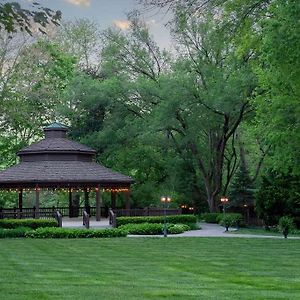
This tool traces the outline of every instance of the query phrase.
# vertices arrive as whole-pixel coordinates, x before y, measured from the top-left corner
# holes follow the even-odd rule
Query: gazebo
[[[23,200],[23,191],[33,190],[35,193],[35,211],[36,217],[39,217],[40,205],[40,191],[44,189],[57,190],[67,190],[69,193],[69,213],[72,217],[72,192],[80,190],[85,192],[85,201],[88,201],[88,197],[90,191],[95,191],[96,197],[96,221],[100,220],[102,197],[101,191],[107,191],[111,192],[111,208],[114,209],[116,205],[116,195],[119,191],[125,193],[125,203],[126,209],[130,209],[130,187],[134,180],[127,176],[121,174],[96,163],[95,158],[96,151],[84,145],[68,139],[66,135],[68,128],[60,123],[54,123],[44,129],[45,138],[38,142],[30,145],[24,148],[17,153],[20,159],[20,163],[0,172],[0,189],[18,192],[18,202],[19,210],[22,216]]]

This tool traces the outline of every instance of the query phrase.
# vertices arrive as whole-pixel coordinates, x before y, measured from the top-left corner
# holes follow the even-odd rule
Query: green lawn
[[[300,299],[300,240],[227,238],[117,238],[111,239],[47,240],[15,239],[0,239],[0,299],[84,299],[184,299],[252,299]]]

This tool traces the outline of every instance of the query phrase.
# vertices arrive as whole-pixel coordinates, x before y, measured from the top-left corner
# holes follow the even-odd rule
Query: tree
[[[33,25],[34,24],[38,25],[38,30],[43,33],[45,33],[45,27],[51,23],[57,26],[61,18],[61,11],[54,11],[48,8],[42,7],[38,2],[33,2],[34,9],[30,10],[22,8],[20,4],[16,2],[7,2],[9,3],[0,4],[0,30],[4,30],[9,33],[12,33],[18,31],[24,31],[32,35]]]
[[[15,58],[10,54],[7,59],[10,64],[10,58],[13,62],[3,74],[4,81],[0,89],[0,109],[1,113],[0,126],[1,137],[0,142],[1,159],[0,161],[1,167],[9,165],[15,162],[16,158],[15,153],[21,148],[41,135],[41,127],[53,120],[60,119],[58,112],[58,107],[61,103],[61,95],[73,73],[74,58],[70,57],[59,51],[56,45],[40,39],[37,43],[24,46],[22,43],[19,49],[15,49],[18,54]],[[4,50],[9,49],[4,46]],[[6,58],[3,56],[4,62]]]
[[[280,217],[289,215],[299,219],[300,215],[300,203],[299,196],[300,192],[299,183],[300,178],[297,176],[287,175],[269,170],[266,175],[262,177],[262,182],[258,191],[256,195],[256,210],[260,218],[264,220],[265,224],[269,226],[273,225],[277,225]]]
[[[54,39],[60,46],[60,47],[64,52],[76,57],[79,69],[91,75],[96,77],[99,69],[100,62],[101,40],[101,36],[97,24],[87,19],[82,19],[74,21],[68,22],[63,22],[60,27]]]
[[[261,22],[260,39],[258,50],[261,52],[258,66],[256,68],[260,84],[260,93],[256,96],[255,104],[257,109],[256,124],[256,132],[264,138],[267,145],[270,145],[270,155],[267,161],[269,166],[281,172],[297,174],[300,174],[300,158],[298,150],[300,146],[300,109],[299,105],[300,89],[300,31],[299,26],[294,26],[298,21],[300,10],[299,1],[285,1],[277,0],[269,6],[269,18]]]

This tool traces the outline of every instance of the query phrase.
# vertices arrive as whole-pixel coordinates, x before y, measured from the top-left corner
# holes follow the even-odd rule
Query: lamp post
[[[166,211],[167,207],[171,201],[171,197],[167,196],[161,196],[161,202],[164,203],[164,230],[163,228],[164,237],[167,237],[167,220],[166,215],[167,215]]]
[[[227,197],[221,197],[221,199],[220,199],[223,205],[223,211],[225,217],[225,206],[227,202],[228,204],[229,200]]]

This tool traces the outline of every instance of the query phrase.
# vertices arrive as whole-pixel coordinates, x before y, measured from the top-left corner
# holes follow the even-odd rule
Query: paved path
[[[200,223],[200,225],[202,229],[200,230],[193,230],[185,232],[181,234],[168,235],[168,237],[223,237],[248,238],[267,238],[282,239],[285,237],[281,236],[261,235],[244,234],[230,233],[231,232],[237,230],[233,228],[229,228],[229,232],[225,232],[225,228],[217,224]],[[131,237],[159,237],[156,235],[151,235],[153,236],[145,235],[128,235]],[[288,237],[288,239],[300,239],[300,237]],[[161,237],[163,236],[158,236]]]
[[[245,234],[229,233],[237,230],[233,228],[229,228],[229,232],[225,233],[225,228],[217,224],[200,223],[201,230],[193,230],[182,233],[183,234],[168,235],[168,237],[221,237],[250,238],[264,238],[283,239],[283,236],[261,235]],[[63,228],[85,228],[82,223],[82,218],[63,218]],[[98,223],[94,218],[90,218],[90,229],[97,229],[112,228],[109,224],[109,219],[102,218]],[[162,237],[164,236],[152,235],[128,235],[128,237]],[[300,237],[288,237],[288,239],[300,239]]]

